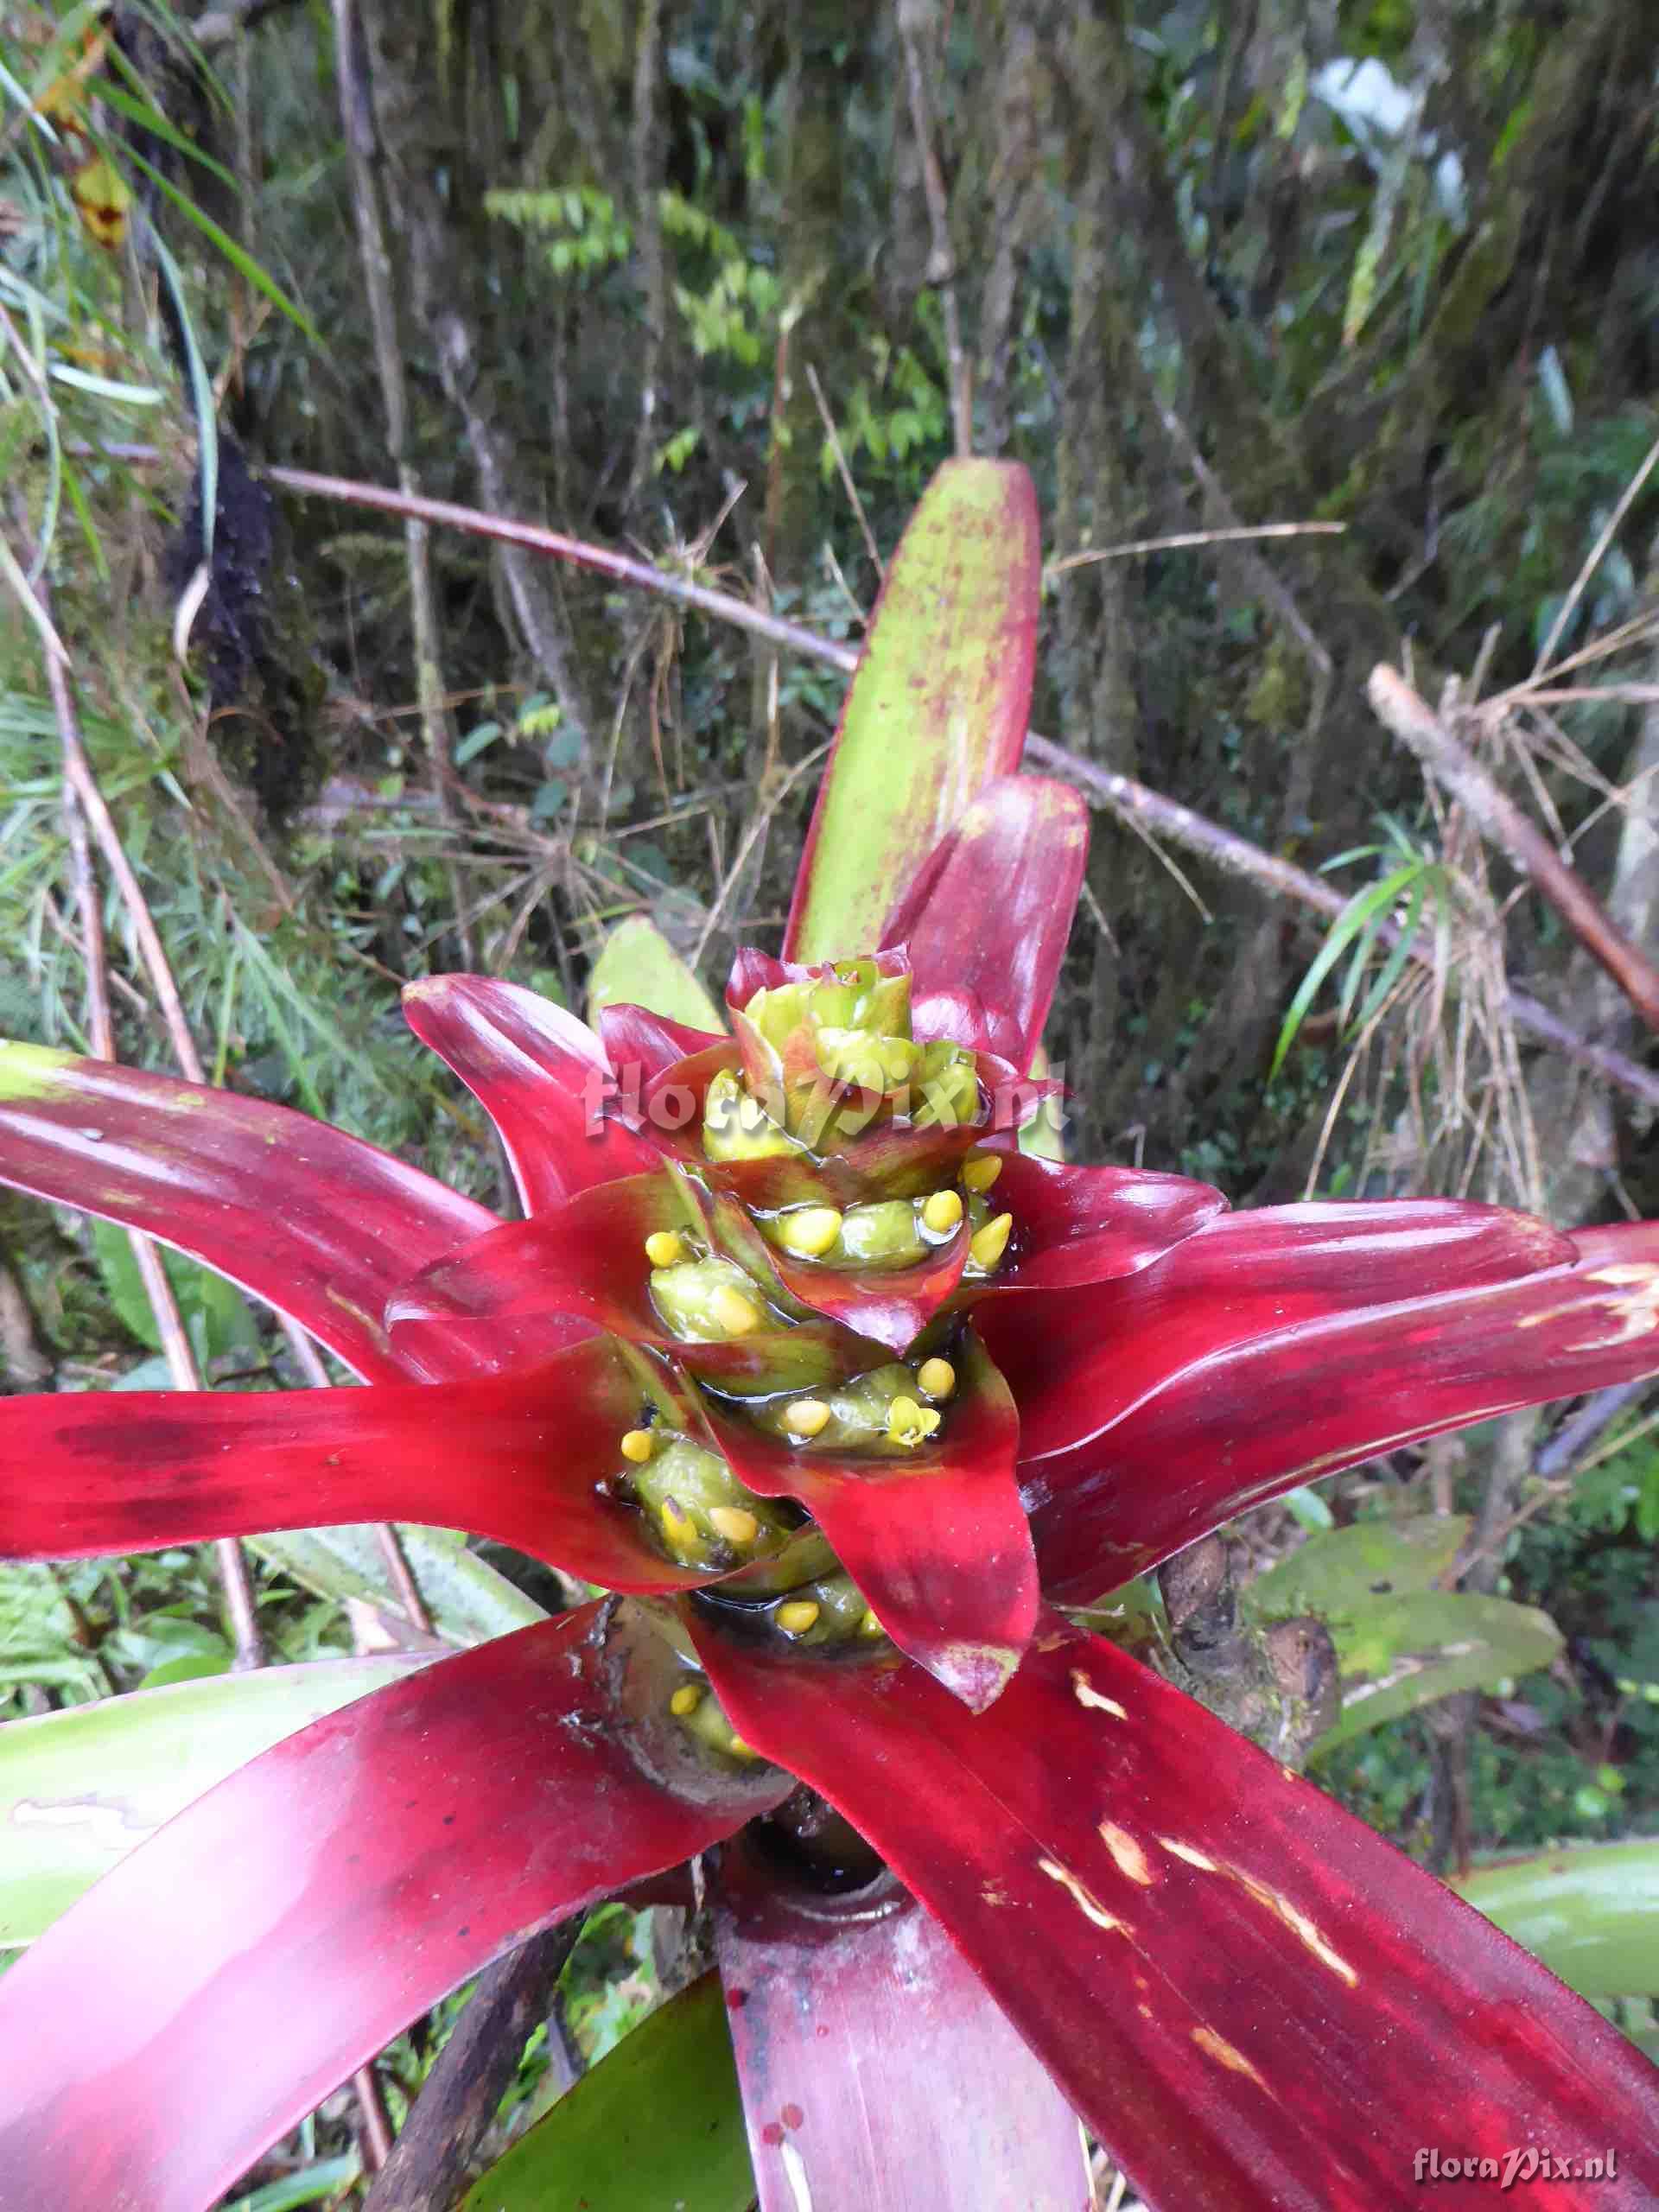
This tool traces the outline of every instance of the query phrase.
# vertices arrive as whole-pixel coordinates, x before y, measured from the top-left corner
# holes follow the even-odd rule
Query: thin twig
[[[1599,1466],[1659,1430],[1659,1411],[1649,1414],[1630,1428],[1606,1440],[1577,1463],[1575,1473],[1580,1475]]]
[[[1643,1377],[1629,1382],[1610,1386],[1592,1395],[1575,1414],[1560,1426],[1541,1450],[1535,1463],[1535,1473],[1548,1479],[1573,1468],[1628,1403],[1647,1389],[1649,1378]]]
[[[925,13],[914,0],[901,0],[898,10],[898,29],[904,52],[909,106],[919,156],[932,242],[926,276],[938,292],[944,332],[955,449],[959,457],[972,452],[972,372],[963,345],[954,256],[950,242],[948,198],[933,140],[926,86],[916,32],[918,15]]]
[[[103,805],[83,743],[65,665],[48,655],[46,664],[65,766],[66,818],[86,959],[89,1033],[95,1057],[112,1063],[118,1057],[110,995],[102,913],[88,839],[89,792]],[[150,1306],[175,1389],[199,1392],[206,1387],[169,1279],[156,1246],[148,1236],[130,1230],[129,1240],[141,1282]],[[264,1664],[264,1647],[247,1560],[235,1538],[219,1539],[214,1547],[230,1621],[237,1669],[248,1671]]]
[[[1535,683],[1548,668],[1551,655],[1566,630],[1592,576],[1659,459],[1659,440],[1656,441],[1625,487],[1556,613],[1535,662],[1531,680]]]
[[[397,1526],[390,1522],[378,1524],[378,1537],[386,1565],[404,1611],[412,1626],[423,1636],[435,1636],[435,1627],[410,1564]]]
[[[264,472],[271,480],[303,493],[339,499],[400,515],[411,507],[430,520],[518,544],[662,596],[849,675],[858,666],[858,648],[836,642],[726,593],[697,585],[634,558],[534,525],[454,504],[425,499],[412,501],[393,488],[274,467]],[[1270,854],[1166,796],[1031,732],[1024,747],[1027,759],[1071,782],[1125,820],[1133,819],[1229,872],[1329,917],[1338,915],[1347,902],[1327,881]],[[1585,1039],[1528,995],[1510,991],[1503,1005],[1516,1025],[1648,1103],[1659,1108],[1659,1077],[1621,1052]],[[1412,957],[1432,965],[1433,955],[1414,951]],[[1378,934],[1386,945],[1396,941],[1386,928]]]
[[[82,742],[67,673],[60,664],[48,658],[48,675],[63,746],[66,779],[85,814],[100,852],[117,884],[162,1016],[175,1058],[187,1079],[200,1083],[206,1077],[188,1025],[175,980],[147,900],[123,845]]]
[[[1397,736],[1458,799],[1482,835],[1530,879],[1578,939],[1618,985],[1649,1027],[1659,1033],[1659,969],[1627,937],[1534,823],[1510,800],[1445,723],[1394,670],[1379,664],[1368,683],[1368,697],[1379,719]]]
[[[1047,580],[1083,566],[1166,550],[1192,549],[1211,544],[1318,535],[1345,534],[1349,525],[1342,522],[1315,521],[1247,525],[1175,534],[1130,541],[1106,548],[1084,550],[1046,563],[1043,570]]]
[[[1328,679],[1333,672],[1331,656],[1314,632],[1287,586],[1268,563],[1249,551],[1243,556],[1257,588],[1284,625],[1298,640],[1309,661]],[[1166,434],[1219,512],[1229,518],[1226,528],[1242,528],[1224,486],[1207,461],[1195,437],[1177,413],[1154,392],[1154,402]]]
[[[727,900],[737,883],[753,846],[791,786],[829,752],[828,741],[792,766],[759,808],[746,830],[742,840],[705,918],[692,957],[693,968],[698,964]]]
[[[368,88],[362,80],[362,35],[353,0],[333,0],[338,93],[374,359],[380,388],[387,452],[405,492],[416,492],[419,480],[408,452],[407,398],[403,349],[399,342],[391,257],[383,219],[377,133]],[[450,734],[441,659],[440,633],[427,524],[412,514],[404,519],[405,556],[418,705],[426,757],[438,810],[446,818],[452,813]],[[452,906],[459,915],[467,905],[458,865],[447,861]],[[463,925],[457,931],[461,963],[467,969],[474,964],[469,934]]]
[[[374,2176],[384,2170],[393,2148],[393,2132],[378,2080],[372,2063],[356,2070],[352,2079],[362,2121],[361,2145],[364,2167]]]
[[[885,566],[843,450],[839,435],[815,368],[810,361],[805,367],[805,374],[842,485],[854,512],[879,583],[885,578]]]

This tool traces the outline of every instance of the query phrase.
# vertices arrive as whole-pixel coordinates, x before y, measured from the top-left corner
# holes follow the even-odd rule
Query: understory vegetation
[[[1086,893],[1047,1039],[1075,1154],[1213,1180],[1236,1205],[1442,1192],[1527,1206],[1566,1225],[1659,1213],[1653,1033],[1471,810],[1376,718],[1365,689],[1375,664],[1395,666],[1650,957],[1659,947],[1659,110],[1648,24],[1625,1],[1058,7],[1048,0],[545,0],[78,7],[0,4],[0,1034],[94,1051],[88,971],[105,968],[118,1055],[176,1073],[181,1025],[210,1080],[336,1122],[507,1213],[512,1185],[482,1114],[403,1025],[400,986],[458,968],[512,977],[582,1014],[610,930],[645,915],[716,995],[738,943],[776,948],[842,672],[673,595],[695,585],[854,650],[906,514],[952,450],[1020,460],[1037,480],[1048,568],[1035,716],[1096,802]],[[1659,1428],[1640,1389],[1410,1447],[1247,1517],[1230,1539],[1240,1600],[1343,1533],[1443,1523],[1450,1540],[1415,1586],[1335,1550],[1321,1599],[1357,1723],[1315,1743],[1315,1778],[1437,1871],[1554,1840],[1645,1838],[1659,1825]],[[213,1548],[0,1570],[0,1721],[230,1670],[239,1648]],[[276,1537],[249,1548],[257,1632],[270,1662],[479,1640],[587,1593],[501,1548],[408,1529],[399,1560],[372,1530]],[[0,1194],[0,1390],[156,1389],[170,1369],[125,1236]],[[495,2118],[495,2150],[699,1966],[696,1921],[613,1902],[588,1921]],[[243,2212],[361,2199],[378,2157],[361,2094],[343,2091],[247,2182]],[[279,481],[280,469],[322,472],[519,518],[652,565],[664,590]],[[208,1382],[273,1390],[309,1380],[270,1315],[182,1261],[175,1292]],[[142,907],[69,805],[55,661]],[[385,2055],[370,2090],[397,2127],[465,2001],[463,1992]],[[1088,770],[1174,800],[1255,852],[1230,868]],[[1337,918],[1274,884],[1275,865],[1337,893]],[[107,944],[87,942],[86,871]],[[177,982],[170,1011],[145,916]],[[1641,1989],[1624,2024],[1654,2035]]]

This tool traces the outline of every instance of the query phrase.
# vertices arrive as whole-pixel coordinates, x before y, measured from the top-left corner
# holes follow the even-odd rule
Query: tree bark
[[[474,191],[465,135],[457,124],[457,96],[439,64],[436,11],[387,0],[362,0],[361,16],[368,59],[368,88],[390,181],[388,204],[404,249],[408,292],[416,321],[425,335],[442,390],[461,422],[484,506],[501,513],[523,513],[534,478],[521,453],[497,380],[489,365],[479,282],[487,276],[487,263],[467,232]],[[499,555],[510,600],[531,656],[559,703],[569,729],[591,737],[595,722],[552,572],[519,548],[505,547]]]

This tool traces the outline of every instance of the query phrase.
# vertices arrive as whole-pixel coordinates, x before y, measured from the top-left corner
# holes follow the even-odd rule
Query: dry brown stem
[[[1588,951],[1613,979],[1651,1029],[1659,1032],[1659,969],[1619,929],[1600,903],[1533,822],[1510,799],[1448,726],[1394,670],[1378,665],[1370,679],[1367,694],[1378,717],[1460,803],[1482,835],[1531,880]]]

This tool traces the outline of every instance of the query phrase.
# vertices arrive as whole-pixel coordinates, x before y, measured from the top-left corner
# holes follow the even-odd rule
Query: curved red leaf
[[[453,974],[409,983],[402,995],[405,1016],[413,1033],[443,1059],[486,1108],[505,1147],[526,1213],[539,1213],[591,1185],[648,1170],[657,1165],[657,1148],[614,1116],[621,1090],[598,1037],[568,1011],[519,986],[484,976]]]
[[[0,1984],[0,2202],[20,2212],[105,2212],[115,2203],[193,2212],[212,2204],[262,2151],[448,1990],[547,1923],[707,1847],[779,1798],[789,1783],[770,1772],[718,1778],[692,1763],[678,1727],[649,1727],[637,1757],[628,1729],[662,1702],[650,1647],[634,1644],[608,1605],[589,1606],[441,1662],[303,1730],[241,1769],[141,1846],[47,1932]]]
[[[1377,2212],[1421,2205],[1417,2148],[1498,2158],[1529,2145],[1562,2158],[1618,2149],[1616,2182],[1531,2181],[1527,2200],[1544,2212],[1633,2212],[1659,2193],[1659,2074],[1589,2006],[1369,1828],[1116,1648],[1047,1616],[1019,1674],[988,1713],[973,1715],[916,1669],[798,1659],[787,1672],[697,1621],[698,1648],[731,1721],[756,1748],[778,1753],[853,1821],[949,1931],[1072,2103],[1154,2202],[1220,2212]],[[1434,2202],[1473,2209],[1491,2202],[1489,2183],[1437,2183]]]
[[[995,1147],[1004,1163],[995,1186],[994,1205],[1012,1211],[1015,1222],[1008,1254],[995,1279],[995,1291],[1063,1289],[1137,1273],[1229,1209],[1220,1192],[1182,1176],[1104,1166],[1067,1166],[1020,1153],[1006,1139]]]
[[[721,1034],[696,1029],[638,1005],[624,1002],[601,1007],[596,1017],[596,1027],[611,1067],[620,1076],[635,1070],[642,1084],[662,1074],[682,1060],[700,1055],[728,1040]]]
[[[888,1878],[850,1897],[784,1890],[741,1839],[724,1850],[714,1882],[715,1942],[742,2090],[760,2212],[799,2212],[802,2205],[883,2212],[1082,2212],[1091,2202],[1077,2121],[1058,2090],[932,1918]]]
[[[494,1224],[487,1211],[390,1155],[327,1124],[278,1105],[145,1071],[15,1045],[0,1047],[0,1182],[145,1232],[203,1262],[300,1322],[350,1365],[366,1376],[396,1377],[400,1371],[381,1323],[387,1295],[405,1277]]]
[[[983,1313],[982,1327],[1001,1357],[1013,1350],[1012,1384],[1021,1408],[1021,1479],[1047,1590],[1077,1603],[1160,1560],[1251,1504],[1396,1446],[1518,1408],[1659,1371],[1659,1225],[1642,1224],[1579,1233],[1575,1263],[1494,1280],[1512,1234],[1501,1217],[1423,1258],[1421,1295],[1408,1295],[1409,1249],[1376,1268],[1357,1255],[1349,1283],[1338,1280],[1343,1242],[1296,1256],[1283,1252],[1282,1293],[1226,1292],[1226,1274],[1194,1265],[1205,1287],[1182,1299],[1185,1256],[1211,1238],[1207,1230],[1125,1287],[1132,1313],[1097,1313],[1093,1345],[1021,1325],[1019,1300]],[[1166,1289],[1138,1300],[1134,1286],[1167,1274]],[[1554,1249],[1554,1235],[1535,1224],[1536,1250]],[[1514,1257],[1526,1262],[1525,1227],[1514,1231]]]
[[[575,1315],[541,1312],[485,1321],[471,1318],[436,1319],[413,1319],[401,1321],[391,1331],[400,1371],[405,1379],[430,1383],[522,1373],[542,1367],[565,1350],[604,1332]]]
[[[1078,1281],[1065,1260],[1065,1222],[1055,1202],[1083,1190],[1069,1179],[1111,1171],[1049,1170],[1023,1163],[1003,1172],[1020,1179],[1024,1201],[1063,1234],[1057,1262],[1034,1249],[1025,1296],[982,1301],[981,1326],[1022,1408],[1022,1458],[1047,1458],[1101,1431],[1176,1375],[1252,1338],[1342,1312],[1510,1281],[1573,1261],[1573,1241],[1531,1217],[1499,1208],[1439,1200],[1294,1205],[1236,1214],[1222,1210],[1146,1265],[1093,1282]],[[1027,1237],[1017,1226],[1013,1248],[1018,1255]],[[1048,1268],[1063,1277],[1049,1295]]]
[[[695,1197],[665,1174],[630,1178],[594,1188],[530,1221],[501,1225],[401,1287],[388,1303],[387,1321],[395,1346],[446,1346],[458,1357],[474,1344],[486,1351],[503,1323],[519,1328],[544,1316],[562,1314],[671,1354],[686,1370],[735,1389],[800,1388],[849,1376],[873,1364],[870,1345],[832,1323],[785,1325],[786,1316],[746,1336],[725,1340],[685,1341],[669,1332],[652,1302],[645,1238],[658,1230],[684,1230]]]
[[[693,1586],[712,1579],[668,1563],[644,1534],[639,1516],[601,1487],[626,1470],[619,1440],[641,1419],[642,1382],[608,1339],[595,1337],[526,1374],[442,1383],[258,1394],[89,1393],[0,1399],[0,1458],[22,1472],[0,1487],[0,1558],[92,1556],[266,1531],[385,1520],[466,1527],[613,1589],[643,1592]]]
[[[710,1039],[634,1007],[613,1007],[602,1025],[616,1049],[614,1092],[606,1109],[637,1134],[648,1155],[658,1161],[668,1157],[700,1168],[703,1157],[702,1132],[708,1089],[716,1074],[737,1068],[741,1057],[738,1045],[730,1038]],[[674,1058],[663,1057],[669,1044],[682,1040],[697,1048]]]
[[[740,1480],[761,1497],[791,1496],[807,1509],[893,1642],[969,1706],[981,1710],[999,1696],[1028,1643],[1039,1605],[1038,1578],[1028,1527],[1014,1477],[1019,1421],[1003,1381],[970,1338],[955,1355],[960,1382],[938,1437],[893,1459],[791,1445],[709,1405],[709,1427]]]
[[[1066,784],[1034,777],[1003,775],[983,785],[894,906],[882,930],[881,944],[906,950],[916,979],[915,1021],[937,1034],[950,1020],[957,995],[970,994],[984,1010],[988,1033],[980,1041],[1022,1070],[1030,1067],[1052,998],[1082,883],[1089,837],[1088,809],[1078,791]],[[944,1002],[936,1010],[929,1003],[936,992]]]
[[[848,1267],[799,1259],[761,1237],[746,1215],[728,1198],[717,1204],[715,1219],[725,1249],[761,1281],[772,1277],[803,1311],[817,1313],[901,1355],[957,1290],[969,1255],[970,1228],[965,1217],[953,1236],[911,1265]]]

